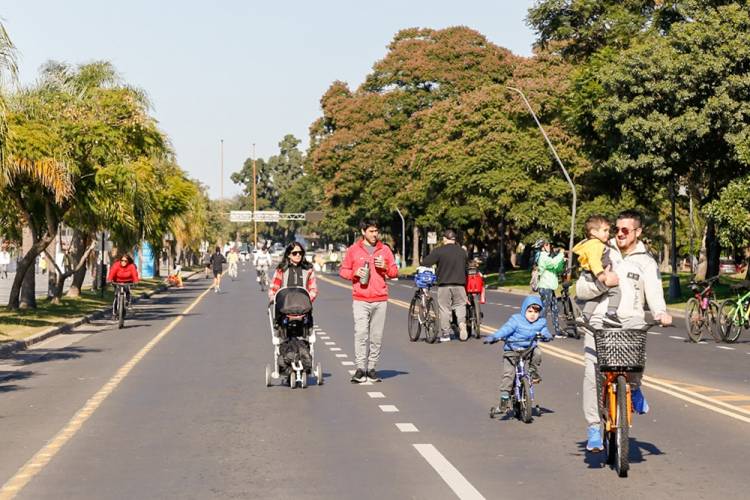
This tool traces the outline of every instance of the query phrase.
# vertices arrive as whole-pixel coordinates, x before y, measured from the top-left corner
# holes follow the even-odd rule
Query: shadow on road
[[[30,371],[0,371],[0,393],[10,392],[23,389],[23,388],[15,384],[8,384],[8,382],[13,382],[30,378],[34,372]]]
[[[646,457],[653,455],[665,455],[663,451],[652,443],[639,441],[635,438],[630,437],[629,440],[629,462],[632,464],[638,464],[647,461]],[[581,441],[577,443],[580,452],[584,457],[584,461],[590,468],[595,469],[602,468],[607,466],[607,452],[593,453],[586,451],[586,441]]]
[[[59,349],[36,349],[28,351],[21,351],[6,359],[17,362],[20,365],[27,365],[44,362],[63,360],[78,359],[84,354],[101,352],[101,349],[96,349],[72,346]]]
[[[410,372],[395,370],[381,370],[383,371],[378,371],[378,376],[382,379],[386,379],[396,377],[402,375],[408,375],[409,373]]]

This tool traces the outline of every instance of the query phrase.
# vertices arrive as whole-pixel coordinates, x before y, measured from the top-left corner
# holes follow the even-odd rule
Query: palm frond
[[[25,181],[32,180],[52,192],[56,202],[60,203],[71,197],[74,193],[73,179],[65,162],[52,158],[42,158],[33,160],[9,154],[5,158],[4,168],[0,172],[0,185],[4,184],[13,187],[18,187]]]

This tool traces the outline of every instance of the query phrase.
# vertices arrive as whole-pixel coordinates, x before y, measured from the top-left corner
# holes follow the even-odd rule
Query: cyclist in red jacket
[[[108,283],[138,283],[140,279],[137,268],[134,263],[132,258],[128,254],[124,254],[119,258],[119,262],[113,264],[110,269],[107,279]],[[128,287],[125,287],[127,302],[130,303],[130,292]]]

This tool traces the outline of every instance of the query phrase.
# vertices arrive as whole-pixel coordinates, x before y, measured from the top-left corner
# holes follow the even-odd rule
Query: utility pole
[[[224,185],[224,142],[222,138],[220,141],[220,177],[221,175],[220,182],[220,198],[223,202],[224,196],[224,189],[223,191]]]
[[[401,212],[398,207],[396,207],[396,211],[400,217],[402,222],[402,251],[401,262],[403,266],[403,262],[404,264],[406,260],[405,243],[405,220]]]
[[[257,221],[255,217],[255,213],[257,212],[257,181],[256,164],[255,147],[255,143],[253,143],[253,159],[252,163],[253,167],[253,205],[254,239],[254,246],[257,250],[258,243],[257,238]]]

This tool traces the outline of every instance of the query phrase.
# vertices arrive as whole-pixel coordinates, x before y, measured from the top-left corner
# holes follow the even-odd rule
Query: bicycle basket
[[[435,284],[437,277],[433,272],[429,271],[421,271],[415,274],[414,279],[415,283],[418,288],[427,288]]]
[[[614,329],[596,330],[594,337],[600,371],[605,372],[621,371],[628,372],[642,372],[645,366],[646,358],[646,346],[647,332],[640,330]]]

